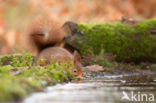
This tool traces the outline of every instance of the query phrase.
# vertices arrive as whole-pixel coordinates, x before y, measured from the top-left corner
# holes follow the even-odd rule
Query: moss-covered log
[[[66,39],[66,43],[70,45],[80,51],[81,54],[89,54],[91,53],[98,54],[102,51],[104,51],[104,53],[111,53],[113,57],[115,57],[116,60],[121,61],[128,61],[128,62],[132,61],[136,62],[145,61],[156,62],[156,19],[150,19],[152,20],[147,20],[139,22],[134,22],[136,21],[130,22],[119,22],[121,21],[109,23],[103,24],[104,23],[98,24],[85,24],[81,23],[77,24],[77,30],[73,31],[71,26],[70,28],[72,32],[72,36]]]

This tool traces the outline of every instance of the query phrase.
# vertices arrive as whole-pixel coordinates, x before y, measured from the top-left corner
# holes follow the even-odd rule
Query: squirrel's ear
[[[74,56],[74,62],[79,61],[80,62],[81,61],[81,57],[79,53],[75,50],[73,54]]]

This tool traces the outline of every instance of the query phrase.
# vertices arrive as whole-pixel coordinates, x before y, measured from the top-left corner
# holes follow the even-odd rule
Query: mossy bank
[[[67,63],[62,63],[62,65],[61,66],[56,63],[52,61],[50,64],[45,67],[36,66],[32,66],[33,58],[31,55],[27,54],[23,55],[13,55],[1,56],[0,59],[1,63],[0,70],[0,102],[9,101],[18,101],[22,99],[32,92],[39,91],[43,90],[47,85],[53,85],[56,83],[67,82],[74,78],[70,71],[66,71],[63,69],[72,64]]]

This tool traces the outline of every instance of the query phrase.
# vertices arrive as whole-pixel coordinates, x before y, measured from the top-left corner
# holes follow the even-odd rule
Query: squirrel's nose
[[[81,79],[83,77],[81,76],[77,76],[77,79]]]

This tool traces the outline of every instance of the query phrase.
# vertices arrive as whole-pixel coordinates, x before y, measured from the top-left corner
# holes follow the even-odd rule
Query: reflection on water
[[[48,87],[47,87],[45,91],[40,93],[35,93],[30,96],[23,101],[23,103],[125,103],[129,101],[138,103],[140,100],[140,103],[156,103],[156,80],[155,82],[154,76],[148,77],[150,76],[139,76],[135,75],[131,76],[125,76],[119,77],[119,75],[116,75],[116,78],[107,76],[103,76],[102,78],[86,79],[78,82],[78,83],[74,81],[74,82],[66,84],[59,84],[54,86]],[[127,98],[126,96],[128,96],[128,100]],[[123,100],[120,99],[122,98]]]

